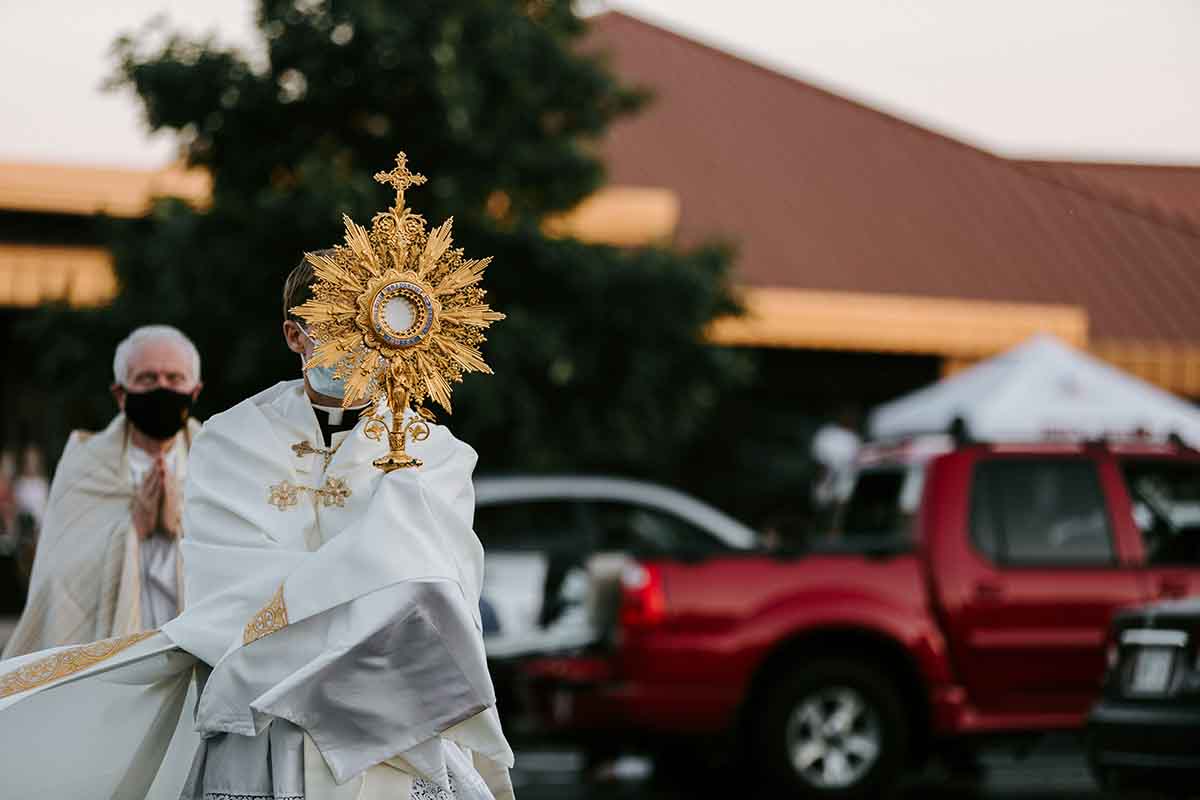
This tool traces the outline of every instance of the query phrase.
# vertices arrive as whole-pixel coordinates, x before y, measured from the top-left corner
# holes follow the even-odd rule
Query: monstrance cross
[[[377,182],[390,185],[397,191],[396,208],[400,209],[404,208],[404,193],[411,186],[424,184],[427,180],[425,176],[418,173],[411,172],[407,166],[407,156],[403,153],[399,153],[396,159],[396,165],[391,171],[375,173],[374,178]]]

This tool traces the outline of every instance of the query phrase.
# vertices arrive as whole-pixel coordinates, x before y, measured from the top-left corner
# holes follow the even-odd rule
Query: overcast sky
[[[736,0],[620,0],[607,4],[997,152],[1020,156],[1200,164],[1200,0]],[[101,92],[101,83],[111,70],[110,46],[115,37],[162,12],[185,31],[216,32],[225,42],[253,45],[253,0],[7,0],[0,12],[0,160],[12,160],[157,167],[171,157],[170,138],[146,136],[135,100],[126,94]]]

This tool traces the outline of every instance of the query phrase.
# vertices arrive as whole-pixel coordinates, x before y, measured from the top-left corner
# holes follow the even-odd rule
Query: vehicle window
[[[565,501],[523,501],[519,502],[480,505],[475,511],[475,530],[486,551],[525,551],[590,550],[592,542],[580,520],[579,504]]]
[[[1200,565],[1200,464],[1158,459],[1130,459],[1122,462],[1121,469],[1132,501],[1134,522],[1141,532],[1149,564]]]
[[[591,505],[592,518],[599,538],[598,549],[606,551],[633,552],[660,555],[674,555],[718,552],[730,549],[724,542],[711,533],[674,514],[643,505],[618,502],[598,502]]]
[[[1060,565],[1106,565],[1114,562],[1114,552],[1103,494],[1094,463],[1081,459],[998,459],[983,462],[976,468],[971,499],[971,533],[973,542],[979,551],[998,563],[1015,566]]]
[[[988,482],[980,479],[977,473],[972,490],[970,513],[971,539],[978,551],[994,562],[1002,561],[1000,521],[997,516],[998,504],[990,495]]]
[[[843,509],[838,530],[848,538],[860,537],[881,538],[908,538],[919,500],[921,479],[910,470],[894,469],[864,471],[858,475],[852,492]]]

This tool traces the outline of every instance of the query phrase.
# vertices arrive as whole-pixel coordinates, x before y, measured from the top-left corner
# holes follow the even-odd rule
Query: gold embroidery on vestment
[[[329,448],[315,448],[308,440],[291,444],[291,448],[298,457],[303,457],[310,454],[319,454],[323,456],[324,466],[327,468],[338,448],[337,446]]]
[[[74,674],[93,666],[154,635],[157,631],[152,630],[123,637],[113,638],[67,649],[36,661],[0,676],[0,698],[33,689]]]
[[[268,487],[268,497],[267,502],[272,505],[283,511],[298,504],[299,492],[306,487],[295,486],[286,481]]]
[[[268,503],[283,511],[298,505],[300,492],[306,492],[312,494],[314,501],[326,507],[345,507],[345,500],[351,496],[352,492],[344,479],[328,477],[323,486],[317,488],[294,485],[285,480],[268,488]]]
[[[287,608],[284,600],[283,585],[280,585],[279,589],[267,604],[254,617],[245,627],[243,637],[243,645],[247,645],[270,634],[282,629],[288,625]]]
[[[326,507],[336,506],[345,507],[345,500],[353,494],[344,480],[332,477],[327,479],[323,487],[319,489],[313,490],[314,495]]]

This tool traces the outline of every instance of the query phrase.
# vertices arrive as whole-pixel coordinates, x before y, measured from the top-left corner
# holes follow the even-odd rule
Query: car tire
[[[765,778],[791,797],[826,800],[851,800],[886,796],[893,790],[907,763],[908,745],[907,711],[898,691],[888,679],[870,667],[850,659],[828,659],[800,665],[775,680],[760,697],[755,723],[754,754]]]

